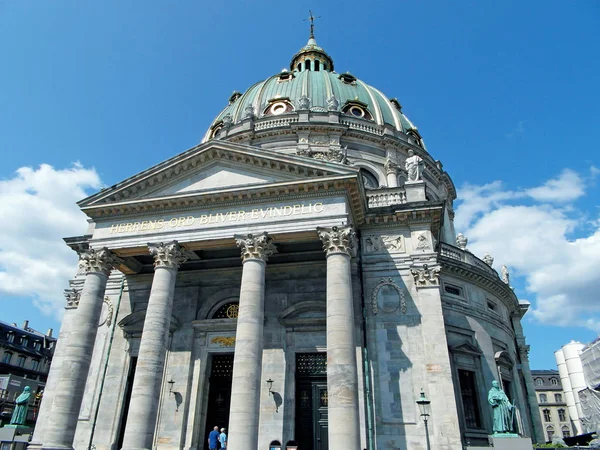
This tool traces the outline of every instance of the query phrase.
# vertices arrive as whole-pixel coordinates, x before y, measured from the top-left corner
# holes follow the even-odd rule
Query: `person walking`
[[[219,428],[218,426],[214,426],[213,430],[209,433],[208,440],[208,445],[210,450],[217,450],[218,448],[219,434]]]
[[[225,432],[226,430],[226,428],[221,428],[221,432],[219,436],[219,440],[221,447],[221,449],[226,449],[227,445],[227,436]]]

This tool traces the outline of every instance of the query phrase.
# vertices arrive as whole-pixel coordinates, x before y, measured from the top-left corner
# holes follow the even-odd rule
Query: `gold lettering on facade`
[[[109,234],[115,234],[161,230],[166,226],[173,228],[183,228],[201,225],[207,225],[250,220],[265,219],[310,214],[314,213],[318,214],[324,212],[324,206],[322,202],[315,203],[287,205],[279,207],[257,208],[247,211],[244,210],[212,213],[198,216],[189,216],[175,217],[168,219],[145,220],[143,221],[114,224],[110,224]]]
[[[210,342],[214,344],[218,344],[222,347],[234,347],[236,339],[237,338],[233,337],[217,336],[219,337],[214,337]]]

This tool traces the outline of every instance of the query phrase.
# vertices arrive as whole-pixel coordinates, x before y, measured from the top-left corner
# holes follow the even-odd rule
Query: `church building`
[[[288,68],[224,100],[225,108],[217,115],[200,144],[77,203],[90,220],[86,235],[64,239],[80,257],[78,272],[66,290],[65,314],[31,447],[36,449],[117,450],[208,450],[208,434],[215,426],[226,429],[230,450],[248,450],[296,447],[300,450],[450,450],[488,446],[493,424],[488,392],[496,380],[515,407],[518,433],[540,443],[544,439],[521,321],[530,304],[515,297],[505,266],[500,277],[489,254],[481,258],[468,251],[466,238],[453,228],[456,188],[440,162],[430,155],[416,126],[404,115],[401,104],[344,70],[336,71],[333,58],[316,43],[312,30],[308,43],[292,57]]]

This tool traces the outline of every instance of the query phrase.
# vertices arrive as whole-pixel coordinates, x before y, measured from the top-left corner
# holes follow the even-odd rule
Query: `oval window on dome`
[[[360,102],[356,101],[354,102],[348,102],[342,110],[342,113],[350,115],[354,117],[359,118],[370,120],[373,120],[371,113],[368,110],[365,105]]]
[[[211,131],[210,136],[211,139],[217,137],[218,133],[222,130],[223,126],[223,122],[221,121],[214,126]]]
[[[293,111],[292,105],[287,101],[274,101],[267,107],[264,113],[266,115],[280,115],[289,112]]]

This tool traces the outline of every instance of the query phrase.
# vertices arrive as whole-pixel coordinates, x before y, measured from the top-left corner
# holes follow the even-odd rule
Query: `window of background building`
[[[8,332],[7,335],[7,339],[9,343],[15,342],[14,341],[14,333],[12,332]]]
[[[553,378],[550,380],[552,385],[558,385],[558,380],[555,378]]]
[[[541,378],[537,378],[535,381],[536,385],[541,386],[543,385],[543,380]]]
[[[563,437],[568,438],[566,437],[570,437],[570,430],[568,426],[563,426],[561,429]]]
[[[475,372],[467,370],[458,369],[459,384],[467,428],[481,428],[481,421],[479,407],[477,400],[477,393],[475,376]]]
[[[540,394],[540,403],[547,403],[547,395],[545,394]]]
[[[558,410],[559,420],[563,422],[566,421],[566,413],[564,409],[560,409]]]
[[[21,338],[20,342],[22,346],[27,347],[28,343],[28,338],[24,336],[22,337]]]
[[[551,411],[548,409],[544,409],[543,412],[545,422],[550,422],[552,421],[551,416]]]
[[[560,403],[562,402],[562,395],[560,394],[554,394],[555,402]]]
[[[35,359],[33,360],[32,361],[32,370],[36,371],[39,370],[40,362],[40,360]]]
[[[552,438],[554,434],[554,428],[552,426],[548,426],[546,429],[548,438],[548,441],[552,441]]]
[[[9,364],[10,364],[12,357],[12,353],[8,352],[5,352],[2,358],[2,363]]]
[[[24,367],[26,359],[26,356],[20,355],[19,355],[17,364],[18,364],[19,367]]]

